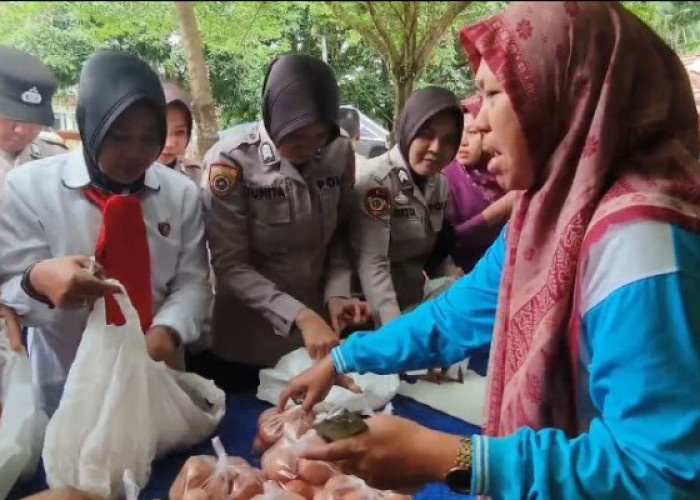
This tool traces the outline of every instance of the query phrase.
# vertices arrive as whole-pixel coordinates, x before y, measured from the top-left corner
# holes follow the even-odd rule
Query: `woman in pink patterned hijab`
[[[476,84],[485,101],[476,121],[484,136],[484,148],[493,155],[487,168],[505,190],[522,190],[507,228],[472,271],[441,296],[371,334],[356,333],[314,368],[296,378],[283,396],[306,393],[305,407],[324,397],[336,375],[355,372],[389,373],[448,365],[483,346],[491,344],[485,428],[482,436],[461,437],[439,433],[398,417],[380,416],[369,419],[367,433],[308,452],[307,457],[338,461],[343,468],[380,487],[405,487],[443,480],[455,491],[508,499],[631,498],[691,499],[700,493],[700,251],[700,173],[697,116],[688,77],[678,56],[652,31],[617,2],[524,2],[511,5],[503,14],[462,30],[461,40],[477,73]]]

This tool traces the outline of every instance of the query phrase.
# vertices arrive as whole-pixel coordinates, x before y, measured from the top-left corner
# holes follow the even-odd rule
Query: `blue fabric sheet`
[[[256,467],[260,467],[259,460],[252,454],[252,442],[257,430],[257,420],[260,413],[271,405],[257,399],[253,393],[228,393],[226,403],[227,411],[217,433],[229,454],[243,457]],[[203,443],[184,452],[170,455],[154,463],[150,482],[139,497],[144,500],[167,499],[170,486],[189,456],[203,454],[214,455],[210,440]],[[398,395],[393,402],[395,414],[415,421],[430,428],[459,435],[470,435],[480,433],[480,429],[407,398]],[[42,464],[32,480],[16,487],[9,493],[8,500],[16,500],[46,489],[45,477]],[[441,484],[431,484],[415,496],[415,500],[452,499],[466,500],[470,497],[454,494]],[[486,371],[486,356],[471,357],[470,368],[482,374]]]

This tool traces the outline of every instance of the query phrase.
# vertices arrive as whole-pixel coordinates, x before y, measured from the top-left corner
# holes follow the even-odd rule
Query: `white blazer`
[[[43,405],[51,415],[57,406],[68,371],[76,353],[80,338],[86,324],[88,310],[53,310],[27,296],[19,285],[25,268],[35,261],[67,255],[93,255],[102,223],[101,210],[87,199],[82,190],[90,181],[81,150],[67,154],[41,159],[12,170],[7,176],[0,199],[0,300],[17,311],[25,326],[29,327],[29,354],[32,362],[34,383],[39,390]],[[198,339],[203,324],[209,313],[212,298],[201,202],[197,186],[180,173],[155,163],[147,170],[145,178],[146,192],[142,202],[150,250],[154,317],[153,325],[169,326],[179,333],[184,344]]]

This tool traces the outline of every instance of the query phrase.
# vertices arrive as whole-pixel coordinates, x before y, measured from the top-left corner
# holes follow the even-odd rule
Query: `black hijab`
[[[340,132],[337,122],[339,105],[339,92],[336,78],[331,68],[324,61],[307,55],[294,54],[276,57],[268,68],[264,83],[262,111],[264,125],[275,145],[278,146],[285,137],[299,129],[317,122],[325,122],[332,125],[328,143],[336,139]]]
[[[146,63],[137,57],[123,52],[108,50],[100,50],[86,62],[81,74],[78,91],[77,122],[83,146],[83,153],[90,177],[93,184],[110,193],[135,193],[142,189],[145,175],[133,184],[125,185],[111,180],[98,167],[98,159],[101,146],[111,126],[129,107],[138,102],[148,103],[158,115],[161,141],[161,151],[165,144],[167,132],[165,97],[158,77]]]
[[[461,137],[464,124],[463,111],[460,103],[455,94],[446,89],[438,87],[426,87],[414,93],[407,101],[401,114],[398,127],[399,145],[399,150],[406,164],[416,180],[418,176],[410,165],[409,160],[409,149],[412,142],[415,138],[423,125],[440,112],[449,111],[454,119],[459,138]],[[454,154],[458,153],[456,148]]]

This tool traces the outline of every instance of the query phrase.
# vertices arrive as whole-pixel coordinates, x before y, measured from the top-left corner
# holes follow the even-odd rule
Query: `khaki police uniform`
[[[294,324],[295,317],[306,306],[327,318],[325,303],[332,296],[349,297],[351,274],[346,235],[343,230],[353,205],[354,153],[349,139],[342,135],[320,151],[317,156],[299,171],[281,156],[261,123],[217,143],[207,154],[204,161],[205,171],[202,192],[205,208],[205,221],[216,285],[212,330],[212,352],[225,360],[261,366],[272,366],[285,354],[303,345],[301,334]]]
[[[0,184],[4,182],[4,178],[11,169],[31,161],[56,155],[68,152],[68,148],[63,144],[40,138],[37,138],[20,152],[18,155],[14,156],[5,151],[0,148]]]
[[[173,169],[183,174],[189,178],[199,187],[201,186],[202,177],[203,173],[203,169],[201,165],[192,159],[185,157],[178,157],[175,162]]]
[[[445,208],[449,193],[449,188],[446,179],[440,174],[429,177],[423,193],[414,183],[397,145],[384,155],[369,160],[357,171],[356,194],[356,204],[352,219],[350,241],[353,248],[362,290],[373,311],[378,326],[385,324],[400,315],[402,310],[420,303],[423,299],[425,280],[423,269],[435,245],[437,237],[443,226]]]
[[[51,102],[58,84],[57,80],[49,68],[37,58],[19,50],[6,46],[0,46],[0,107],[0,119],[50,126],[54,123],[54,115]],[[65,152],[55,145],[38,137],[16,156],[0,149],[0,199],[2,196],[5,178],[11,169],[27,162]],[[0,337],[5,337],[4,320],[0,317]]]

